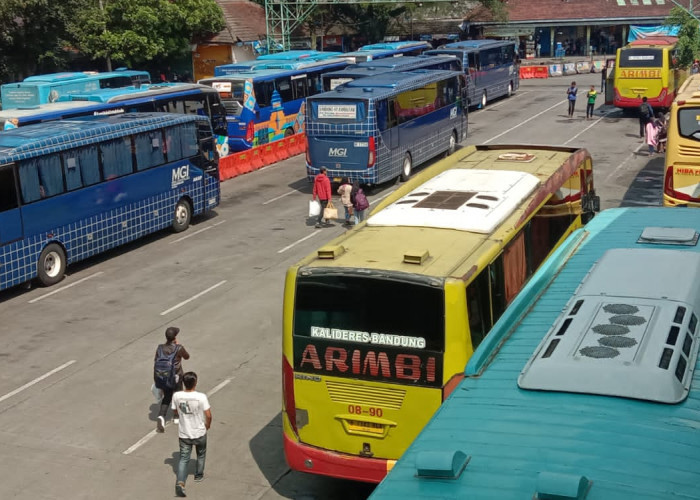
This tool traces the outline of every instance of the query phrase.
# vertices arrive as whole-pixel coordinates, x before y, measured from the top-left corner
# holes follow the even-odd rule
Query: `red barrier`
[[[549,74],[548,66],[521,66],[520,69],[519,75],[521,79],[544,78],[548,78]]]
[[[306,150],[306,136],[302,132],[264,145],[254,147],[249,150],[231,154],[219,159],[220,180],[224,181],[249,172],[302,153]]]
[[[235,168],[235,162],[231,154],[219,160],[219,166],[220,180],[224,181],[234,177],[238,174]]]
[[[253,169],[250,167],[250,163],[251,151],[244,151],[235,154],[235,167],[237,175],[241,175],[249,172]]]
[[[284,140],[287,142],[287,149],[290,157],[299,154],[298,147],[298,135],[293,135]]]
[[[549,70],[548,66],[535,66],[534,69],[534,78],[548,78],[549,76]]]
[[[246,171],[247,172],[258,169],[266,165],[263,155],[263,151],[262,146],[258,146],[253,148],[250,150],[249,167]]]
[[[274,143],[276,145],[275,150],[277,158],[277,161],[281,161],[286,159],[290,157],[289,144],[289,138],[285,138],[281,140]]]

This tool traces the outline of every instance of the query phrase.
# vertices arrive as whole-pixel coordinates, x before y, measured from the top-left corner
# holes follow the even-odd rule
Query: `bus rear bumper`
[[[647,101],[655,111],[658,108],[670,108],[674,98],[673,94],[668,94],[668,89],[664,88],[658,97],[647,98]],[[641,97],[623,97],[617,94],[614,98],[613,105],[620,108],[639,108],[642,102]]]
[[[323,450],[303,444],[292,439],[285,432],[283,436],[285,457],[291,469],[298,471],[363,482],[380,483],[396,462],[392,460],[366,458],[354,456]]]

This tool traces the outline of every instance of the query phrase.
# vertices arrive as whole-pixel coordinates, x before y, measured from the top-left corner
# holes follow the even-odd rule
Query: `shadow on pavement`
[[[285,460],[283,450],[281,413],[279,413],[258,432],[249,442],[249,447],[254,460],[270,485],[277,495],[296,500],[364,500],[374,491],[375,485],[331,478],[298,472],[290,470]]]
[[[620,206],[626,207],[637,206],[662,206],[663,180],[664,154],[657,154],[655,157],[651,157],[644,168],[639,171],[624,194]]]

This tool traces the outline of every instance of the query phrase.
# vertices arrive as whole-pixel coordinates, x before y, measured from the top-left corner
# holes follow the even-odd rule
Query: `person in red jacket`
[[[321,206],[321,208],[315,227],[317,228],[321,228],[323,219],[324,210],[327,206],[331,198],[331,183],[326,174],[327,170],[326,167],[321,167],[319,175],[315,176],[312,194],[312,200],[316,200],[317,195]]]

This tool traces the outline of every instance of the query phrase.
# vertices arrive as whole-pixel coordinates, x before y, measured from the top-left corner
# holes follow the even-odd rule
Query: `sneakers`
[[[322,224],[318,223],[316,223],[315,226],[315,228],[321,228],[323,227]]]
[[[203,474],[200,476],[195,475],[194,477],[194,481],[196,482],[200,482],[204,480],[204,476]]]
[[[165,427],[165,421],[163,416],[158,416],[157,419],[157,426],[156,431],[159,433],[164,433]]]
[[[175,489],[176,491],[176,495],[179,497],[185,497],[187,496],[185,490],[185,483],[179,482],[178,482]]]

